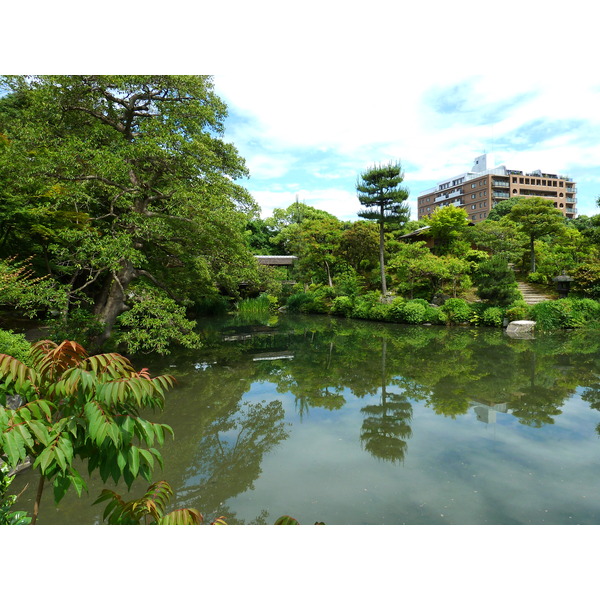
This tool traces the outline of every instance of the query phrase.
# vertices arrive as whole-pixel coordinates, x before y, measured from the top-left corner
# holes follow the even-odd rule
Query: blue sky
[[[485,152],[493,155],[496,165],[505,164],[508,168],[529,171],[537,170],[569,176],[577,182],[579,215],[600,213],[595,201],[600,194],[600,84],[595,81],[559,77],[553,68],[543,68],[542,73],[522,72],[505,73],[491,66],[451,78],[439,73],[425,80],[412,70],[399,79],[378,81],[376,94],[368,87],[357,86],[353,73],[307,73],[214,75],[215,90],[228,103],[230,114],[226,123],[226,139],[234,143],[247,162],[251,176],[245,183],[261,206],[263,216],[270,215],[273,208],[289,206],[296,198],[344,219],[355,220],[359,204],[354,193],[357,175],[373,163],[399,159],[403,164],[413,219],[418,194],[443,179],[470,170],[475,157]]]
[[[401,3],[397,0],[306,0],[298,5],[269,0],[188,3],[172,0],[165,11],[140,11],[136,5],[107,0],[101,13],[74,0],[61,0],[53,4],[37,2],[33,19],[29,5],[8,5],[3,15],[7,23],[27,22],[28,38],[37,44],[24,43],[21,27],[7,27],[0,42],[4,73],[182,73],[213,74],[216,91],[230,107],[225,134],[246,160],[252,177],[243,182],[260,204],[266,217],[275,207],[288,207],[296,198],[346,219],[357,219],[356,176],[375,162],[402,161],[414,218],[417,195],[440,180],[470,169],[474,158],[485,151],[494,153],[498,164],[527,171],[539,169],[572,177],[577,182],[579,214],[600,213],[595,201],[600,194],[600,78],[595,11],[587,0],[571,0],[568,4],[525,0],[505,0],[501,3],[464,0]],[[135,33],[119,38],[118,43],[106,43],[115,28],[114,13],[121,23],[135,23]]]

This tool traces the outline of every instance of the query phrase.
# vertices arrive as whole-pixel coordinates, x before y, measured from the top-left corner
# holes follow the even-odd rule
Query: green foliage
[[[24,335],[15,333],[10,330],[4,330],[0,329],[0,354],[6,354],[12,356],[21,362],[26,363],[29,358],[29,353],[31,349],[31,344],[26,339]]]
[[[505,314],[509,321],[524,320],[530,320],[530,307],[522,299],[514,302],[506,308]]]
[[[293,312],[306,312],[309,305],[312,299],[311,295],[305,292],[296,292],[288,297],[286,304],[288,311]]]
[[[519,229],[515,223],[507,219],[500,221],[489,220],[489,216],[487,219],[478,223],[474,226],[467,229],[466,238],[479,249],[486,251],[494,255],[501,254],[506,257],[509,262],[516,263],[520,260],[523,253],[523,249],[527,243],[527,238]]]
[[[441,208],[437,208],[426,220],[426,224],[430,226],[430,231],[436,241],[436,246],[442,253],[452,241],[461,238],[465,235],[468,225],[468,215],[465,209],[450,205]]]
[[[0,304],[11,306],[19,309],[30,317],[34,317],[42,310],[52,309],[57,310],[64,310],[66,303],[66,295],[61,287],[57,283],[46,277],[36,277],[31,265],[31,260],[21,261],[11,257],[7,259],[0,259]]]
[[[380,296],[379,292],[372,291],[362,295],[355,299],[354,309],[352,313],[352,318],[365,319],[370,319],[374,312],[374,308],[380,304]]]
[[[334,280],[336,294],[353,297],[359,294],[363,288],[363,278],[357,275],[356,271],[349,269],[336,276]]]
[[[587,261],[573,269],[570,273],[574,280],[572,283],[572,290],[589,298],[600,300],[600,261],[592,255],[591,260]]]
[[[132,329],[127,341],[139,349],[165,348],[168,337],[155,321],[172,312],[174,301],[177,306],[172,338],[194,343],[181,309],[217,292],[235,296],[241,282],[255,282],[259,271],[248,245],[247,223],[257,212],[256,202],[237,181],[249,174],[236,149],[222,138],[227,107],[215,94],[210,76],[144,75],[61,75],[53,76],[8,76],[1,79],[10,96],[0,101],[0,130],[7,143],[0,145],[0,177],[3,183],[0,195],[0,256],[6,256],[6,251],[32,254],[33,275],[50,274],[46,280],[36,281],[36,293],[28,299],[39,302],[54,294],[58,299],[46,305],[64,314],[69,305],[89,306],[105,326],[97,341],[100,345],[109,338],[118,316],[140,300],[147,305],[129,318]],[[135,281],[156,289],[149,307],[148,298],[130,293]],[[150,328],[146,334],[135,332],[148,324]]]
[[[166,513],[167,506],[173,495],[173,491],[169,483],[163,480],[150,485],[144,495],[140,498],[125,502],[120,495],[111,490],[105,488],[93,504],[107,502],[103,515],[103,520],[112,525],[140,525],[144,524],[157,525],[202,525],[205,517],[197,510],[192,508],[182,508]],[[298,521],[292,517],[285,515],[280,517],[275,521],[274,525],[299,525]],[[209,525],[227,525],[225,518],[221,516],[213,520]],[[323,522],[314,524],[323,525]]]
[[[6,454],[6,462],[14,468],[29,455],[40,476],[38,506],[45,480],[52,481],[56,503],[60,501],[71,485],[80,496],[86,484],[78,468],[81,459],[90,473],[97,471],[104,482],[110,477],[117,483],[122,477],[129,487],[139,475],[149,480],[156,462],[162,465],[162,458],[155,445],[162,445],[166,434],[173,433],[168,425],[154,423],[139,415],[149,409],[163,409],[165,391],[173,385],[175,379],[165,375],[152,378],[146,369],[137,372],[129,361],[118,353],[90,356],[77,342],[65,341],[59,345],[47,340],[33,344],[29,366],[8,355],[0,355],[0,451]],[[6,405],[7,396],[19,394],[24,403],[13,410]],[[34,512],[33,521],[38,517]]]
[[[144,495],[140,498],[125,502],[120,495],[105,488],[93,504],[107,502],[102,519],[112,525],[137,525],[142,524],[177,525],[200,525],[203,521],[203,517],[197,510],[188,508],[176,510],[166,514],[166,507],[173,494],[172,487],[165,481],[159,481],[150,485]]]
[[[549,284],[550,280],[547,274],[541,272],[535,271],[537,272],[531,272],[527,274],[527,282],[537,284],[545,285]]]
[[[193,305],[193,310],[195,314],[206,316],[221,316],[226,314],[230,308],[230,301],[227,297],[218,295],[214,295],[202,297],[196,300]]]
[[[137,285],[132,293],[136,300],[131,309],[118,317],[119,330],[115,342],[125,344],[129,353],[147,352],[154,352],[165,355],[170,353],[171,346],[176,343],[188,348],[198,348],[200,344],[200,337],[194,330],[196,322],[187,319],[185,308],[166,295],[163,291],[144,285]]]
[[[564,298],[559,300],[549,301],[545,301],[532,306],[530,310],[531,317],[536,323],[536,328],[543,330],[549,330],[587,327],[588,328],[597,328],[600,317],[600,303],[594,300],[585,298],[579,299]]]
[[[464,299],[458,298],[452,298],[447,300],[441,308],[442,311],[446,316],[449,323],[460,324],[469,322],[470,318],[472,314],[472,310],[468,303]]]
[[[487,307],[484,311],[482,317],[482,323],[487,326],[494,327],[502,327],[503,323],[504,316],[504,312],[502,308],[498,307]]]
[[[409,324],[419,324],[425,322],[426,318],[426,307],[421,303],[417,301],[413,300],[405,303],[402,310],[402,321]]]
[[[332,304],[331,313],[335,315],[339,315],[347,317],[351,315],[353,310],[353,301],[350,297],[346,296],[339,296],[334,298]]]
[[[558,209],[554,208],[553,201],[547,198],[533,197],[521,197],[511,209],[506,218],[515,222],[522,232],[530,238],[530,257],[531,261],[530,272],[536,272],[536,257],[534,243],[537,238],[551,234],[555,234],[563,232],[566,228],[562,214]]]
[[[514,272],[509,266],[506,258],[501,255],[494,255],[494,256],[479,264],[474,276],[474,280],[477,287],[477,292],[480,298],[494,305],[507,306],[519,298],[519,293]]]
[[[8,465],[0,460],[0,525],[25,525],[31,523],[31,519],[25,511],[12,511],[11,509],[18,497],[13,494],[8,495],[8,490],[15,476],[9,476],[10,469]]]
[[[406,201],[409,195],[408,190],[401,186],[404,178],[401,163],[397,161],[382,165],[376,165],[361,173],[356,185],[357,196],[360,202],[365,208],[357,213],[359,217],[377,222],[379,226],[379,257],[382,292],[384,297],[387,292],[384,253],[384,238],[385,226],[392,224],[400,226],[409,220],[410,210]]]
[[[77,307],[73,309],[65,316],[61,316],[48,320],[49,330],[49,338],[53,341],[57,343],[65,339],[69,339],[75,341],[83,346],[91,346],[94,340],[102,331],[104,327],[97,317],[84,308]]]
[[[257,297],[245,299],[238,302],[236,308],[237,314],[244,317],[262,317],[271,313],[276,307],[277,299],[264,293]]]
[[[510,198],[508,199],[497,202],[489,213],[486,221],[498,221],[509,214],[514,206],[516,205],[520,198]]]

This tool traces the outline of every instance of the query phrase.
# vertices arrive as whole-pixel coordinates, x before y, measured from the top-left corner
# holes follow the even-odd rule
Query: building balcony
[[[577,208],[571,208],[567,207],[565,210],[566,213],[569,214],[577,214]]]
[[[510,185],[508,181],[496,180],[492,180],[492,187],[506,187],[506,188],[510,187]]]
[[[508,199],[510,198],[510,194],[507,192],[500,192],[492,191],[492,196],[493,198]]]

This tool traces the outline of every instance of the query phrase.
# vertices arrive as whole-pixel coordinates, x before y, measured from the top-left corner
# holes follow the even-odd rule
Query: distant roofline
[[[433,188],[429,188],[419,193],[418,196],[419,197],[440,191],[440,186],[450,183],[454,180],[462,178],[466,181],[470,181],[474,179],[488,175],[505,175],[515,174],[525,176],[531,176],[548,178],[553,179],[561,179],[572,183],[573,179],[563,175],[544,173],[540,170],[535,170],[529,173],[525,173],[521,170],[507,169],[505,165],[498,166],[480,171],[470,171],[447,177],[439,181]],[[477,158],[485,157],[485,154]]]

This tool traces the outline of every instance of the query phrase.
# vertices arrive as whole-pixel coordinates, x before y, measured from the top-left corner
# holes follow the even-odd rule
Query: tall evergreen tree
[[[535,240],[546,235],[559,233],[566,228],[565,219],[559,210],[555,208],[551,199],[538,197],[519,197],[517,202],[513,207],[507,217],[509,220],[514,221],[525,234],[529,237],[530,255],[531,264],[529,269],[532,273],[536,272]]]
[[[384,256],[384,236],[386,224],[394,223],[402,225],[410,219],[410,210],[406,202],[410,191],[401,185],[404,177],[400,161],[391,161],[387,164],[374,166],[368,169],[361,174],[356,186],[358,199],[365,209],[358,212],[358,217],[374,220],[379,224],[380,266],[382,291],[384,296],[387,292]]]

